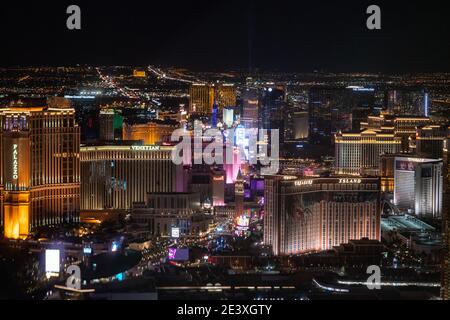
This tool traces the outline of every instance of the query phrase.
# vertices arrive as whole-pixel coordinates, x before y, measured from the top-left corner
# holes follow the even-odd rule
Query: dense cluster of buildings
[[[262,220],[264,245],[269,246],[274,256],[288,256],[344,248],[346,244],[360,240],[381,241],[382,218],[388,206],[391,215],[444,221],[444,246],[448,246],[448,141],[450,130],[449,124],[430,118],[430,98],[424,90],[387,90],[382,98],[374,87],[350,86],[344,88],[308,87],[307,101],[293,100],[285,84],[258,82],[248,79],[244,86],[219,82],[190,84],[188,110],[182,105],[174,112],[158,111],[147,117],[131,116],[111,105],[98,110],[98,138],[80,142],[80,128],[86,123],[77,124],[75,108],[64,98],[50,98],[45,105],[39,106],[15,102],[0,109],[0,222],[6,238],[26,238],[34,228],[76,222],[103,212],[119,212],[153,237],[201,237],[211,231],[217,217],[238,221]],[[193,163],[197,150],[192,146],[179,164],[172,160],[177,145],[171,138],[173,131],[182,128],[188,138],[212,128],[218,130],[220,148],[232,147],[232,162],[220,164]],[[268,175],[249,161],[257,155],[248,153],[253,142],[258,149],[263,146],[280,149],[278,172]],[[327,157],[307,161],[301,148],[328,148],[334,150],[334,160]],[[249,136],[261,129],[276,129],[280,131],[279,146],[266,135],[262,141],[251,141]],[[394,219],[385,218],[386,228],[402,224]],[[212,138],[201,138],[200,147],[202,153]],[[229,137],[226,129],[236,129],[236,135]],[[292,143],[298,151],[287,153]],[[449,276],[445,273],[443,282],[449,283]],[[443,262],[448,270],[449,257]],[[146,74],[136,74],[140,79]]]

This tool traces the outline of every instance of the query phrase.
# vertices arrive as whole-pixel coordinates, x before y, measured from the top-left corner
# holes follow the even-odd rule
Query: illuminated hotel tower
[[[159,143],[165,142],[169,142],[173,131],[180,127],[178,121],[166,120],[153,120],[146,123],[135,123],[131,124],[124,122],[123,125],[122,136],[122,140],[142,140],[145,145],[153,145]]]
[[[212,187],[213,191],[212,195],[213,201],[213,206],[224,206],[225,204],[225,172],[220,170],[213,170],[212,173]]]
[[[194,84],[190,87],[189,113],[194,114],[211,114],[213,109],[214,99],[214,87],[206,84]]]
[[[236,106],[236,90],[234,85],[232,84],[219,84],[215,86],[215,92],[216,100],[218,105],[218,109],[220,112],[226,107],[232,107]]]
[[[241,122],[245,128],[258,128],[259,106],[259,95],[257,89],[246,89],[243,93],[243,113],[241,118]]]
[[[400,152],[401,146],[401,138],[396,136],[392,133],[382,133],[367,129],[359,133],[338,133],[335,137],[335,170],[336,174],[344,174],[357,175],[362,174],[377,175],[379,171],[380,161],[380,156],[387,153],[396,153]]]
[[[189,112],[192,114],[201,114],[205,115],[212,114],[213,110],[214,102],[217,102],[218,110],[217,108],[218,114],[221,114],[224,107],[232,107],[236,106],[236,90],[234,84],[218,84],[214,85],[210,84],[194,84],[190,86]]]
[[[357,178],[353,177],[337,178],[318,178],[306,179],[293,176],[265,176],[265,182],[264,208],[265,212],[264,223],[264,244],[272,246],[273,255],[287,255],[329,250],[338,245],[347,243],[351,240],[358,240],[366,237],[373,240],[380,240],[380,222],[381,218],[380,197],[380,184],[378,178]]]
[[[417,128],[424,126],[429,125],[431,120],[427,117],[405,116],[396,116],[382,113],[380,116],[369,116],[366,122],[361,122],[360,124],[361,130],[369,129],[370,131],[392,133],[397,137],[401,137],[401,152],[410,152],[410,142],[416,138],[416,134]]]
[[[1,164],[0,187],[2,201],[4,236],[8,238],[24,238],[29,234],[31,227],[60,224],[67,222],[79,221],[79,198],[80,194],[79,155],[80,133],[79,128],[75,121],[75,110],[69,106],[67,101],[55,98],[49,101],[50,105],[45,107],[32,107],[16,106],[0,109],[0,119],[1,123],[0,138]]]
[[[441,159],[429,159],[410,156],[397,156],[394,161],[394,204],[401,210],[411,212],[420,217],[427,216],[427,217],[440,218],[442,214],[442,205],[443,183],[442,169],[443,165]]]
[[[114,140],[114,110],[110,109],[105,109],[100,111],[99,116],[99,127],[100,125],[99,139],[102,141],[109,141]]]
[[[442,299],[446,300],[450,300],[450,139],[446,139],[444,143],[444,148],[443,152],[444,160],[443,173],[444,179],[443,183],[444,187],[443,198],[442,223],[443,235],[442,276],[441,287],[441,295]]]
[[[103,210],[107,209],[120,210],[127,210],[131,208],[133,202],[144,202],[148,192],[183,192],[186,188],[183,166],[174,164],[171,155],[174,147],[168,146],[146,145],[102,145],[100,146],[84,146],[80,147],[81,170],[81,210]]]

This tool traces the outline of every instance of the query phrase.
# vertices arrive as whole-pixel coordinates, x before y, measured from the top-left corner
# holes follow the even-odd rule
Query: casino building
[[[80,147],[81,169],[81,210],[103,210],[107,209],[120,210],[130,210],[133,202],[142,202],[146,200],[147,193],[164,192],[183,192],[186,188],[186,183],[183,166],[173,164],[171,156],[173,147],[168,146],[146,145],[103,145],[101,146],[84,146]]]
[[[365,130],[359,133],[338,133],[335,137],[335,173],[346,175],[368,175],[375,176],[379,175],[380,161],[380,156],[389,153],[399,153],[401,149],[401,138],[392,133],[386,132],[379,132],[371,130]]]
[[[278,175],[265,177],[265,205],[264,228],[264,243],[271,246],[274,255],[285,255],[306,253],[327,250],[350,241],[365,238],[380,240],[380,221],[381,217],[380,200],[380,183],[378,178],[315,178],[309,179]]]
[[[427,158],[432,158],[434,159],[443,158],[444,143],[446,139],[450,136],[450,126],[446,125],[428,125],[417,129],[416,142],[416,153],[422,157]]]
[[[394,166],[394,203],[400,210],[409,211],[418,216],[424,216],[436,218],[440,218],[442,214],[443,194],[443,161],[440,159],[429,159],[411,156],[396,156]]]
[[[450,300],[450,138],[444,140],[443,157],[443,200],[442,221],[443,239],[442,262],[441,269],[442,267],[441,286],[441,296],[443,300]]]
[[[146,123],[128,123],[124,122],[122,132],[122,140],[141,140],[144,144],[149,145],[165,142],[169,142],[173,131],[179,128],[179,124],[177,121],[169,120],[164,120],[154,119]]]
[[[234,85],[225,83],[215,84],[195,83],[191,85],[189,93],[189,114],[201,114],[205,115],[213,113],[213,108],[215,101],[217,104],[218,110],[221,114],[224,107],[236,107],[236,89]]]
[[[79,128],[75,121],[75,111],[66,100],[59,98],[54,98],[49,101],[49,106],[39,107],[31,107],[20,105],[0,109],[0,208],[1,218],[5,238],[26,238],[32,227],[54,225],[79,220],[80,181],[80,169],[79,156],[80,134]]]
[[[194,237],[206,234],[213,220],[213,216],[205,213],[201,205],[199,193],[177,192],[171,192],[167,193],[150,193],[146,195],[146,201],[133,203],[131,214],[132,222],[146,227],[152,236],[171,236],[171,232],[172,228],[180,229],[177,237],[194,236]]]

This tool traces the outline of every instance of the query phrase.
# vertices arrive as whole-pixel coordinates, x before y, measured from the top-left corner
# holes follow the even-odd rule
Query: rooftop
[[[431,226],[417,218],[413,216],[405,214],[405,215],[392,216],[386,217],[382,217],[381,222],[381,227],[383,231],[411,231],[418,232],[429,231],[433,231],[436,229]]]

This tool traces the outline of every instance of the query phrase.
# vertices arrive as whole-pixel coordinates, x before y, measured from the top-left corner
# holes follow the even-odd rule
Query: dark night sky
[[[118,64],[137,65],[156,64],[186,67],[202,70],[212,70],[238,68],[248,70],[250,46],[253,66],[264,70],[309,71],[317,70],[330,71],[419,72],[450,71],[450,13],[445,0],[410,1],[400,0],[381,1],[319,0],[312,1],[290,0],[257,1],[245,0],[193,0],[177,1],[131,0],[115,2],[101,0],[81,1],[31,1],[15,0],[0,3],[0,39],[1,43],[0,66],[23,65]],[[82,31],[70,31],[66,29],[66,6],[77,3],[82,9]],[[366,7],[371,4],[378,4],[382,10],[382,30],[372,31],[366,29]]]

